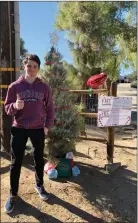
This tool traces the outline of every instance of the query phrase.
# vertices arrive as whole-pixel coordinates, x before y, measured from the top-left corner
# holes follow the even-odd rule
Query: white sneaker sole
[[[35,189],[36,191],[39,195],[42,200],[46,201],[50,198],[47,196],[47,198],[42,197],[36,187]]]
[[[15,204],[12,209],[9,211],[8,212],[5,206],[4,209],[5,213],[9,214],[14,210]]]

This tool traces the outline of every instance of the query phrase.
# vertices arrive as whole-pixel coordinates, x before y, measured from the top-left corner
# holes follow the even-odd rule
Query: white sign
[[[98,117],[97,126],[100,127],[115,126],[126,125],[130,125],[131,121],[131,114],[132,102],[132,98],[128,97],[114,97],[106,96],[102,96],[98,98]]]

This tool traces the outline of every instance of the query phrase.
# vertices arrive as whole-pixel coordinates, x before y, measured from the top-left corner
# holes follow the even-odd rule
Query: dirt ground
[[[1,222],[27,222],[44,223],[49,222],[49,223],[72,222],[88,222],[92,223],[109,222],[119,222],[126,223],[124,222],[136,223],[136,195],[137,185],[136,176],[137,178],[136,169],[136,138],[134,139],[122,140],[118,138],[115,142],[114,162],[121,162],[122,167],[115,172],[111,174],[106,173],[104,167],[106,163],[106,145],[96,142],[84,141],[77,144],[77,151],[74,159],[76,164],[80,169],[81,174],[77,177],[72,177],[69,179],[65,179],[53,181],[49,180],[46,174],[44,176],[45,187],[51,196],[48,202],[41,201],[34,189],[34,172],[32,158],[28,158],[24,159],[20,180],[19,197],[18,196],[16,207],[12,214],[9,215],[5,214],[3,208],[9,193],[9,170],[10,158],[3,152],[1,152]]]

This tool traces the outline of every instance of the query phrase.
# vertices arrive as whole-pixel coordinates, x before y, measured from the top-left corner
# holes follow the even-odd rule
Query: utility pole
[[[15,71],[16,75],[16,79],[18,79],[20,75],[20,29],[19,14],[19,2],[15,1],[14,2],[14,28],[15,34],[14,32],[15,42],[14,40],[15,46],[15,65],[16,69]]]
[[[14,15],[14,3],[13,1],[3,2],[0,2],[0,71],[1,85],[0,84],[1,96],[0,101],[1,107],[1,136],[1,141],[2,149],[6,150],[6,152],[10,153],[10,139],[11,135],[10,133],[12,122],[12,117],[7,115],[4,110],[4,103],[6,96],[8,87],[12,82],[16,80],[15,65],[15,36]]]

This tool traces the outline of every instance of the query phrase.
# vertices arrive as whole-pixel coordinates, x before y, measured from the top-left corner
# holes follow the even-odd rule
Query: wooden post
[[[107,157],[108,163],[113,163],[113,159],[114,147],[114,133],[115,135],[114,127],[107,127]],[[116,97],[117,95],[117,82],[112,82],[112,83],[109,81],[108,80],[107,86],[110,90],[108,95],[111,96],[112,96]]]
[[[1,12],[0,17],[0,28],[1,32],[0,39],[0,45],[1,49],[0,56],[0,67],[3,68],[11,68],[8,70],[2,70],[1,72],[2,82],[2,86],[11,84],[11,82],[15,81],[15,58],[14,53],[15,55],[14,43],[15,39],[14,38],[14,23],[13,25],[14,17],[13,19],[14,11],[14,2],[7,1],[9,2],[1,2],[0,5]],[[4,108],[3,104],[5,100],[7,92],[7,88],[3,87],[1,87],[1,101],[3,108],[2,107],[1,124],[1,141],[3,149],[7,151],[8,152],[10,152],[10,143],[11,133],[10,133],[12,122],[12,117],[7,115],[4,110]],[[12,67],[14,70],[13,72],[11,69]]]
[[[80,100],[81,98],[80,103],[81,103],[85,106],[84,107],[81,112],[84,112],[85,111],[86,103],[86,95],[85,94],[81,94],[81,96]],[[85,121],[85,117],[83,120],[83,125],[80,133],[82,137],[83,136],[86,136]],[[85,82],[83,82],[82,89],[86,89],[86,85]]]

